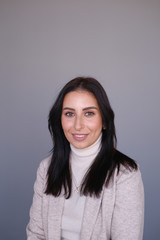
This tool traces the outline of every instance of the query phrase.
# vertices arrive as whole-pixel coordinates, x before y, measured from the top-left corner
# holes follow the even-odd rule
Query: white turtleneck
[[[84,196],[80,196],[80,193],[75,191],[76,190],[76,186],[80,186],[82,182],[84,176],[87,171],[91,165],[98,153],[100,149],[101,143],[101,134],[94,144],[84,149],[78,149],[71,145],[70,161],[72,172],[72,193],[70,198],[69,199],[65,199],[64,208],[62,217],[62,221],[61,230],[62,240],[79,240],[80,236],[82,221],[83,216],[86,197]]]

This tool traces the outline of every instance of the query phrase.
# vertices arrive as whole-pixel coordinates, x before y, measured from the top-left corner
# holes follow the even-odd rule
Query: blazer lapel
[[[48,215],[48,240],[60,240],[61,238],[61,221],[63,209],[64,203],[64,198],[63,196],[59,197],[56,197],[50,196],[49,200]]]
[[[103,189],[99,198],[93,197],[91,197],[87,196],[86,201],[84,212],[82,227],[81,235],[81,239],[86,240],[90,240],[94,227],[100,207],[103,193]]]

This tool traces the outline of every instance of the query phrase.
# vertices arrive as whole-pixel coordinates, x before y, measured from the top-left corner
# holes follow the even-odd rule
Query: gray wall
[[[51,142],[47,127],[47,118],[49,110],[59,90],[68,80],[80,75],[89,75],[98,79],[102,84],[107,92],[116,116],[116,125],[118,141],[118,149],[137,160],[140,166],[144,182],[146,199],[144,240],[160,240],[160,231],[159,226],[160,212],[159,208],[160,198],[159,184],[160,180],[159,174],[160,164],[159,160],[160,116],[160,96],[159,92],[160,86],[160,0],[154,0],[49,0],[0,0],[0,109],[0,209],[0,231],[1,239],[6,240],[13,239],[20,240],[25,239],[25,228],[29,218],[28,214],[32,199],[33,187],[37,168],[41,160],[48,155],[51,148]]]

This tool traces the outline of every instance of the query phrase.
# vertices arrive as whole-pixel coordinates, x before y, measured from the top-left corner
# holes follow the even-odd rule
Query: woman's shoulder
[[[113,160],[115,164],[117,167],[118,171],[131,171],[138,170],[138,166],[137,162],[128,156],[121,152],[117,150],[116,149],[113,157]]]
[[[132,179],[133,181],[137,181],[141,179],[141,173],[140,168],[136,161],[131,158],[123,153],[117,150],[116,151],[114,156],[114,160],[117,164],[117,167],[115,173],[116,177],[116,181],[119,182],[120,182],[126,179]]]
[[[47,157],[41,161],[38,168],[38,172],[47,172],[49,166],[51,161],[51,156],[49,156]]]
[[[43,165],[44,167],[48,167],[50,163],[52,155],[51,157],[51,155],[43,159],[40,163],[40,165]]]

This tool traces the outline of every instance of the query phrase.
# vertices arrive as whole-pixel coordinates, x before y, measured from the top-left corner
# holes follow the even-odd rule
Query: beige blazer
[[[144,208],[144,190],[140,170],[131,172],[122,167],[121,168],[119,174],[115,173],[111,182],[108,188],[104,187],[99,198],[89,197],[86,198],[83,220],[80,239],[83,240],[143,240]],[[63,194],[59,197],[53,197],[53,196],[44,194],[46,183],[46,175],[50,159],[49,157],[41,162],[37,172],[37,179],[35,180],[33,202],[30,211],[30,220],[27,226],[27,240],[61,240],[61,220],[63,212],[64,200]]]

